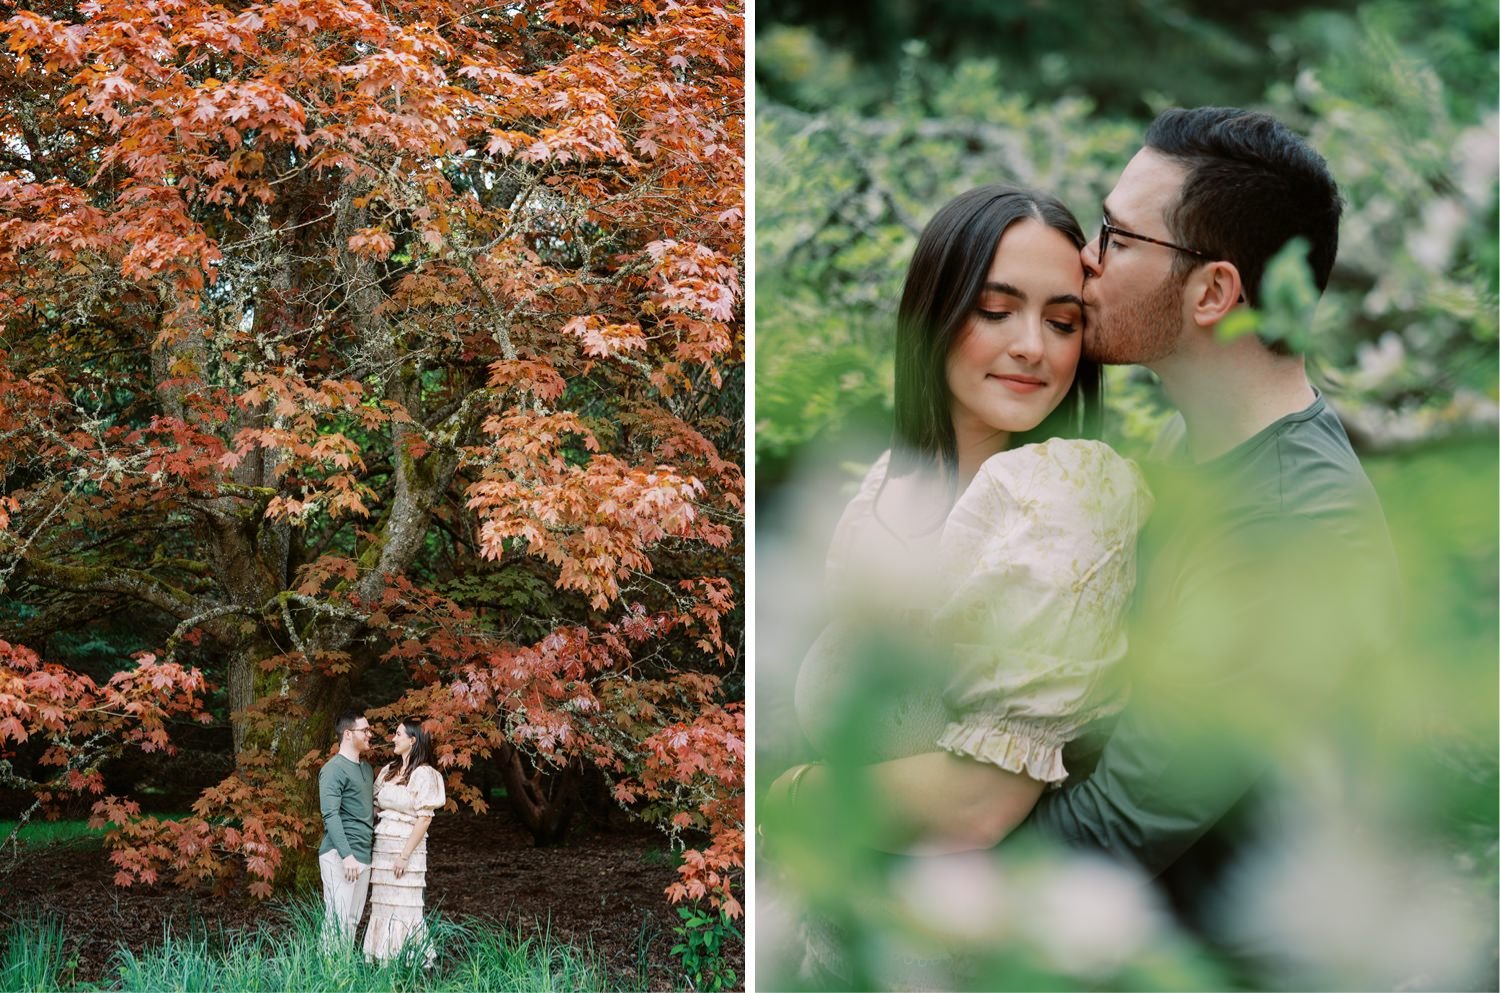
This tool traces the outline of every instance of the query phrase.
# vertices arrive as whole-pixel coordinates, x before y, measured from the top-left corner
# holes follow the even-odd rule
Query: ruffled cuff
[[[1067,775],[1062,756],[1063,742],[1047,735],[1033,723],[1019,720],[1007,720],[975,714],[947,725],[937,742],[938,747],[1050,784],[1061,783]]]

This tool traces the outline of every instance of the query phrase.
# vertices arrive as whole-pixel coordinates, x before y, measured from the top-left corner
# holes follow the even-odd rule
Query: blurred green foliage
[[[893,703],[931,676],[931,648],[887,634],[876,638],[887,665],[869,667],[833,723],[839,738],[818,756],[788,746],[786,736],[759,739],[760,790],[791,763],[817,757],[836,771],[829,791],[790,808],[760,799],[765,859],[757,871],[757,899],[768,901],[756,928],[763,988],[1130,989],[1329,988],[1494,989],[1493,941],[1500,844],[1496,750],[1500,603],[1494,550],[1500,545],[1500,479],[1492,444],[1469,442],[1376,457],[1367,462],[1385,509],[1402,568],[1402,615],[1398,626],[1363,584],[1381,581],[1306,549],[1264,550],[1269,569],[1293,587],[1273,599],[1297,611],[1245,614],[1240,601],[1258,602],[1265,578],[1251,570],[1227,602],[1198,602],[1194,616],[1173,622],[1174,638],[1140,625],[1131,634],[1141,645],[1184,644],[1195,673],[1252,644],[1286,649],[1258,656],[1258,674],[1225,697],[1204,696],[1201,711],[1168,715],[1199,756],[1240,749],[1274,757],[1284,791],[1271,847],[1245,849],[1227,877],[1222,919],[1209,922],[1222,946],[1182,929],[1143,877],[1097,860],[1004,843],[996,852],[934,858],[888,856],[854,843],[868,825],[888,820],[885,795],[871,787],[861,766]],[[775,720],[775,665],[760,661],[756,701],[762,725]],[[757,559],[763,583],[785,583],[775,556]],[[1253,964],[1224,953],[1227,946],[1259,942]],[[1135,686],[1142,702],[1158,697],[1150,684]],[[807,948],[819,967],[802,970]],[[1270,632],[1258,642],[1245,626]],[[1288,555],[1301,564],[1287,576]]]
[[[1098,221],[1098,205],[1138,143],[1152,110],[1206,102],[1201,82],[1216,75],[1214,48],[1173,51],[1171,88],[1134,84],[1138,117],[1105,112],[1088,86],[1049,82],[1005,55],[972,56],[973,44],[910,40],[861,63],[860,24],[839,22],[842,49],[809,28],[771,20],[761,22],[757,51],[757,181],[756,445],[760,496],[777,486],[801,446],[860,421],[882,424],[889,411],[893,318],[907,262],[922,224],[949,197],[983,182],[1010,181],[1049,190],[1074,207],[1087,231]],[[1494,4],[1449,0],[1429,6],[1379,1],[1353,10],[1283,11],[1262,20],[1258,87],[1239,95],[1238,104],[1269,111],[1306,135],[1329,162],[1347,201],[1338,264],[1310,328],[1289,336],[1310,342],[1317,377],[1365,452],[1411,447],[1457,433],[1494,430],[1496,419],[1497,270],[1500,266],[1496,181],[1499,168]],[[1112,441],[1134,453],[1149,440],[1163,409],[1143,373],[1112,377]],[[1128,61],[1137,41],[1113,47],[1086,41],[1101,24],[1068,4],[1025,6],[1031,19],[1074,19],[1079,28],[1067,64],[1076,76],[1090,63]],[[1186,20],[1208,33],[1235,29],[1232,13],[1219,22],[1170,4],[1145,4],[1130,17],[1157,12],[1162,32]],[[869,20],[902,24],[910,5],[891,2]],[[944,17],[923,15],[922,29],[941,30]],[[1020,17],[1013,5],[994,4],[995,16]],[[934,51],[952,51],[956,61],[943,62]]]
[[[1111,117],[1147,117],[1162,100],[1188,105],[1242,104],[1259,99],[1273,80],[1291,78],[1309,61],[1322,64],[1336,57],[1354,58],[1360,32],[1368,27],[1419,44],[1441,76],[1457,111],[1470,116],[1484,111],[1497,81],[1492,52],[1497,30],[1497,7],[1479,0],[1380,0],[1376,2],[1271,0],[1233,6],[1208,0],[1136,0],[1127,4],[1078,0],[762,0],[757,3],[757,79],[772,100],[813,112],[836,106],[864,113],[879,112],[891,99],[892,70],[915,50],[926,55],[926,74],[937,77],[968,61],[987,60],[1003,67],[1013,89],[1047,102],[1066,96],[1085,97]]]

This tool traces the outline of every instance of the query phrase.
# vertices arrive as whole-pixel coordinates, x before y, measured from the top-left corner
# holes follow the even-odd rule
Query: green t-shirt
[[[1229,452],[1197,466],[1181,457],[1147,469],[1158,506],[1143,539],[1128,664],[1133,696],[1114,727],[1072,743],[1064,755],[1071,777],[1061,789],[1043,795],[1022,829],[1077,846],[1098,848],[1160,877],[1180,908],[1198,904],[1272,793],[1280,755],[1300,740],[1320,734],[1338,715],[1341,688],[1375,675],[1367,670],[1389,642],[1398,612],[1396,559],[1379,502],[1336,416],[1319,395],[1308,408],[1280,419]]]
[[[353,854],[361,863],[372,863],[373,831],[373,769],[368,763],[351,761],[341,755],[336,755],[324,764],[319,774],[320,807],[325,827],[318,855],[336,849],[341,859]]]

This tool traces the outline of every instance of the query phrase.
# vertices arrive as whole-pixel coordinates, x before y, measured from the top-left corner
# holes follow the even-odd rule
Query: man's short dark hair
[[[354,728],[357,723],[364,715],[360,712],[349,710],[340,714],[336,720],[334,728],[336,742],[341,742],[345,732]]]
[[[1318,290],[1325,290],[1337,251],[1342,199],[1325,160],[1299,136],[1269,115],[1233,108],[1167,109],[1154,120],[1145,137],[1145,146],[1179,161],[1187,170],[1180,199],[1165,219],[1174,240],[1237,266],[1246,298],[1253,306],[1257,301],[1267,263],[1292,239],[1301,236],[1309,245],[1307,259]],[[1180,253],[1174,266],[1190,269],[1202,261]]]

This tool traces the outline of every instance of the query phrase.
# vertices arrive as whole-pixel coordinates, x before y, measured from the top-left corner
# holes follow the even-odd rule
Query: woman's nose
[[[1027,317],[1012,324],[1015,333],[1009,344],[1008,351],[1013,357],[1030,363],[1038,360],[1041,356],[1043,339],[1040,317]]]

